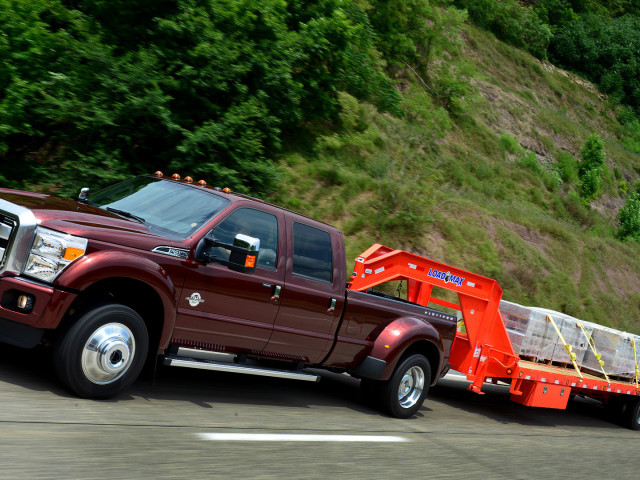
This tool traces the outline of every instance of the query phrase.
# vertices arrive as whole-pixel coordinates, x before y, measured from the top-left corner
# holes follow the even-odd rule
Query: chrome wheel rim
[[[87,379],[93,383],[101,385],[113,382],[120,378],[130,366],[135,354],[135,339],[130,329],[121,323],[110,323],[100,327],[90,335],[82,351],[81,362],[82,369]]]
[[[421,396],[424,388],[425,375],[423,370],[419,366],[414,366],[405,373],[400,382],[398,390],[398,399],[399,403],[402,408],[411,408],[417,403]]]

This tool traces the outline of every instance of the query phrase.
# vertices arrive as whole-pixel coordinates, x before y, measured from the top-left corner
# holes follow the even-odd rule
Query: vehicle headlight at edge
[[[55,231],[42,227],[37,227],[31,249],[24,272],[24,274],[46,282],[51,283],[68,265],[85,254],[88,242],[87,239]]]

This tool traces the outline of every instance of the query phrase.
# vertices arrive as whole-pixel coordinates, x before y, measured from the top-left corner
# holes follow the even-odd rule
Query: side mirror
[[[241,234],[237,234],[234,239],[233,246],[229,258],[229,268],[232,270],[247,273],[254,273],[255,271],[259,251],[260,243],[260,239]]]
[[[89,188],[87,187],[83,187],[85,188],[82,188],[78,196],[78,201],[81,202],[85,203],[87,200],[87,199],[89,192]]]
[[[254,273],[259,253],[260,239],[241,234],[237,234],[234,240],[233,244],[226,244],[210,236],[204,237],[196,249],[195,256],[195,260],[206,264],[215,262],[226,266],[232,270],[244,273]],[[208,251],[214,248],[218,248],[230,251],[228,260],[218,257]]]

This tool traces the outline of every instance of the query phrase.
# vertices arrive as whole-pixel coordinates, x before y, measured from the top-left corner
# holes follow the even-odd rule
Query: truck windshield
[[[194,187],[157,178],[147,177],[135,177],[109,187],[88,198],[87,203],[94,206],[131,218],[137,218],[142,221],[151,229],[159,229],[163,231],[158,233],[170,232],[182,238],[187,238],[197,231],[207,222],[222,211],[229,204],[229,200],[201,187]]]

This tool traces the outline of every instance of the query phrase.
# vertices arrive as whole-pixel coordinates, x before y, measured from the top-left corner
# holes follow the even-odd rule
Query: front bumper
[[[76,293],[64,291],[19,277],[1,277],[0,282],[0,341],[23,347],[32,347],[39,343],[45,331],[56,328],[76,297]],[[16,302],[20,296],[27,296],[31,302],[27,308],[21,309]]]

